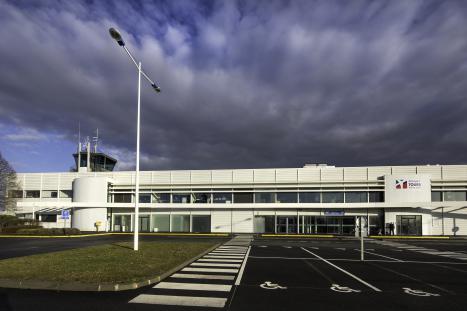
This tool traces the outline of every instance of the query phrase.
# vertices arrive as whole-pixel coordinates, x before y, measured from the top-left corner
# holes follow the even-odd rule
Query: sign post
[[[61,217],[64,221],[64,230],[66,227],[66,220],[69,219],[70,215],[70,211],[68,210],[63,209],[61,212]]]
[[[360,227],[360,236],[361,244],[361,261],[364,261],[364,242],[363,231],[364,227],[363,220],[363,216],[360,216],[360,223],[359,221]]]

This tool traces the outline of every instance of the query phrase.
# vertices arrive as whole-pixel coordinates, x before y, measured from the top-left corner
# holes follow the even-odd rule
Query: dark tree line
[[[5,212],[10,213],[14,211],[16,207],[16,199],[12,198],[7,195],[9,190],[14,189],[18,189],[16,174],[15,170],[11,166],[5,158],[4,158],[0,152],[0,212]]]

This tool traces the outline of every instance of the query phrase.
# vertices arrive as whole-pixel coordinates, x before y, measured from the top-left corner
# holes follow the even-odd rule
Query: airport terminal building
[[[139,227],[142,232],[188,232],[243,233],[320,234],[357,235],[361,223],[369,235],[386,234],[392,226],[396,235],[467,235],[467,165],[431,165],[352,167],[338,167],[321,164],[308,164],[300,168],[193,170],[163,171],[140,171],[140,201]],[[8,192],[9,196],[17,198],[17,216],[38,219],[44,227],[74,227],[84,231],[103,231],[128,232],[133,231],[135,191],[135,171],[113,171],[116,160],[102,153],[79,151],[75,156],[77,172],[49,173],[21,173],[17,175],[19,188]],[[64,212],[71,214],[67,219],[63,219]]]

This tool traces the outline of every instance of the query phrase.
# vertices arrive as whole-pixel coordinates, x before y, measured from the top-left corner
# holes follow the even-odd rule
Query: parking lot
[[[8,303],[3,304],[5,310],[29,310],[34,307],[58,310],[206,310],[291,310],[295,309],[340,310],[420,310],[464,310],[467,303],[467,240],[422,241],[404,240],[365,240],[365,261],[360,261],[360,242],[356,239],[310,239],[292,238],[282,239],[272,238],[266,239],[241,236],[225,243],[157,284],[130,291],[101,293],[0,289],[0,298]]]
[[[236,289],[230,306],[231,310],[257,309],[282,310],[317,307],[321,310],[376,310],[417,309],[424,308],[431,310],[442,308],[444,310],[464,310],[467,302],[467,244],[463,241],[435,242],[366,241],[365,262],[360,261],[360,245],[358,240],[338,241],[308,240],[257,240],[253,242],[241,283]]]

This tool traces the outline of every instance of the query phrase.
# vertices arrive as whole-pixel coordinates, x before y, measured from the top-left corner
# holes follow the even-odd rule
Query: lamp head
[[[120,33],[114,28],[110,28],[109,31],[110,35],[113,39],[117,41],[117,42],[120,46],[124,46],[125,44]]]
[[[158,93],[162,91],[161,90],[159,86],[158,86],[154,83],[150,85],[154,88],[153,89]]]

